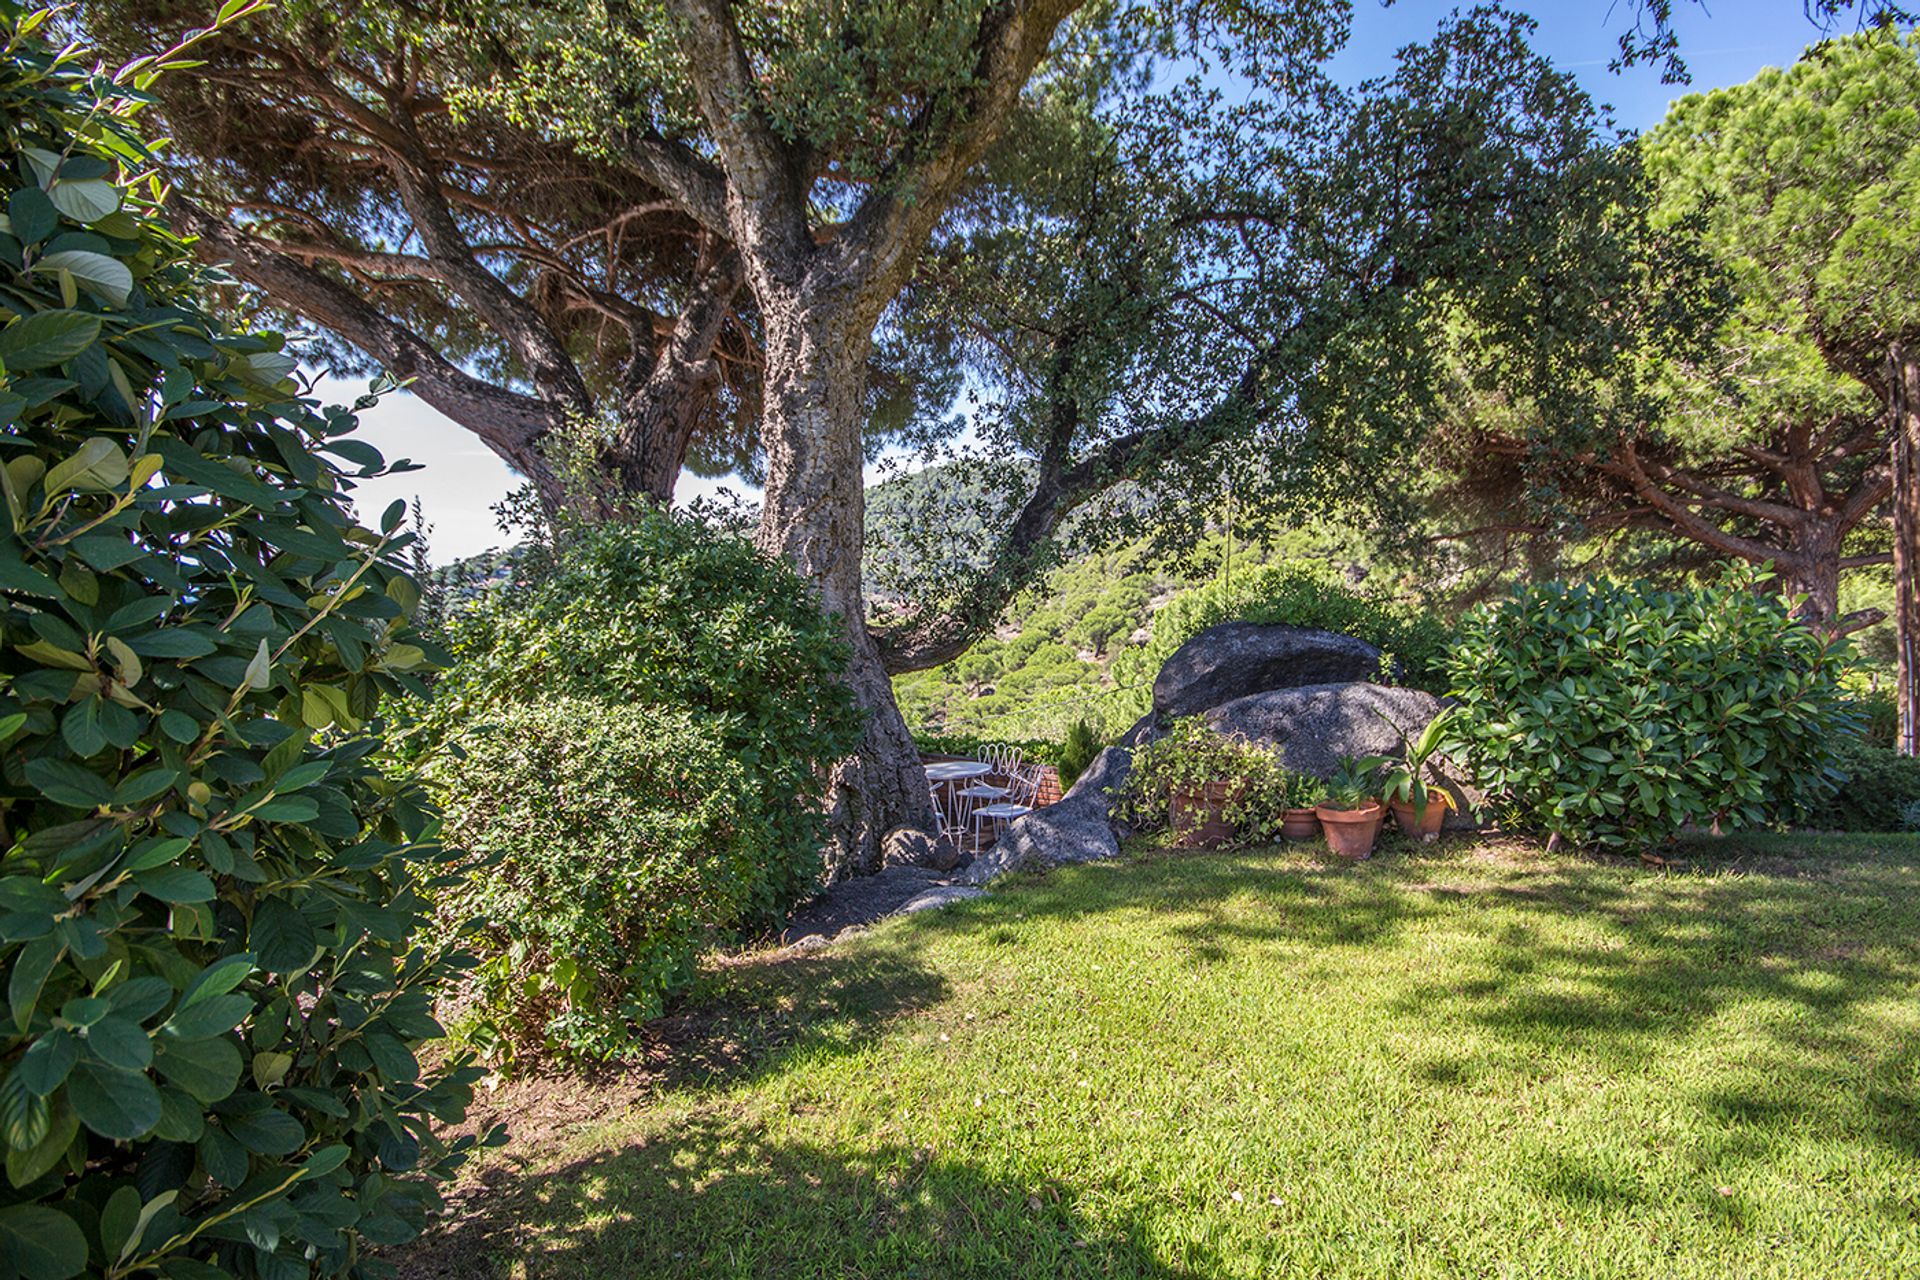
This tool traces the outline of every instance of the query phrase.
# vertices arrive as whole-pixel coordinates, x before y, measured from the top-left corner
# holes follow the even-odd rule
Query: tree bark
[[[1797,614],[1805,622],[1816,627],[1832,629],[1839,621],[1839,592],[1841,552],[1838,533],[1831,522],[1818,513],[1809,513],[1809,517],[1785,530],[1787,545],[1775,564],[1784,590],[1806,597]]]
[[[643,345],[644,334],[634,333],[635,355],[629,366],[616,434],[601,458],[602,471],[616,480],[620,497],[642,495],[663,506],[671,503],[676,483],[694,433],[720,391],[722,375],[715,347],[743,282],[739,257],[729,251],[697,280],[693,296],[682,309],[663,343]]]
[[[1894,530],[1894,560],[1897,663],[1895,692],[1898,711],[1897,751],[1906,756],[1920,755],[1920,580],[1920,494],[1920,360],[1897,342],[1890,349],[1890,364]]]
[[[786,289],[755,281],[766,326],[765,404],[761,426],[769,479],[757,540],[763,552],[783,557],[817,586],[822,607],[841,618],[852,651],[847,680],[867,718],[864,738],[856,753],[834,767],[829,785],[827,879],[879,870],[891,835],[903,827],[938,839],[938,830],[918,752],[895,702],[889,677],[866,625],[860,577],[864,524],[862,387],[873,325],[864,308],[804,288]]]

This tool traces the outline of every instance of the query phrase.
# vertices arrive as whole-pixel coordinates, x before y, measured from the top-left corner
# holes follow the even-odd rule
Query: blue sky
[[[1534,45],[1565,69],[1573,70],[1596,99],[1611,105],[1621,126],[1643,130],[1661,119],[1672,99],[1690,90],[1744,82],[1765,66],[1786,64],[1821,33],[1804,16],[1801,0],[1728,0],[1702,5],[1679,0],[1676,22],[1693,78],[1691,86],[1661,84],[1659,69],[1643,67],[1616,74],[1608,71],[1620,33],[1634,21],[1634,0],[1541,0],[1514,5],[1539,20]],[[394,499],[420,497],[431,526],[433,558],[440,564],[503,543],[491,509],[517,482],[507,468],[473,437],[409,395],[394,395],[363,417],[362,435],[392,459],[409,457],[424,469],[364,484],[358,495],[362,517],[373,519]],[[1373,0],[1355,0],[1354,35],[1334,66],[1341,80],[1358,81],[1389,70],[1399,47],[1427,38],[1441,19],[1460,6],[1456,0],[1399,0],[1388,8]],[[356,384],[323,379],[318,392],[325,400],[348,402],[364,388]],[[688,476],[681,481],[679,500],[713,492],[718,484]]]

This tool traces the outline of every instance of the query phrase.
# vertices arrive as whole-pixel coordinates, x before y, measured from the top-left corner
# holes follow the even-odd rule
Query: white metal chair
[[[1007,799],[972,808],[970,816],[976,848],[980,844],[983,824],[990,822],[1000,826],[1032,811],[1040,782],[1039,768],[1023,769],[1017,767],[1008,775],[1009,783]]]
[[[998,776],[1008,780],[1008,785],[1001,785],[982,780],[963,789],[960,793],[976,804],[983,802],[992,803],[1010,798],[1012,776],[1020,770],[1021,754],[1019,749],[1000,744],[988,744],[982,753],[991,770],[989,777]]]
[[[929,797],[939,826],[940,834],[949,838],[954,834],[952,821],[948,813],[948,805],[944,793],[945,789],[941,783],[929,783]]]

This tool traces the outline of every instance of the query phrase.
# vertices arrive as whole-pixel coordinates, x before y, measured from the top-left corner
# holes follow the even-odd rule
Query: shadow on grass
[[[821,1277],[1125,1277],[1174,1279],[1192,1273],[1159,1262],[1137,1225],[1102,1230],[1076,1212],[1071,1190],[1050,1182],[1017,1186],[926,1150],[885,1147],[857,1158],[816,1145],[768,1143],[723,1121],[696,1120],[665,1137],[535,1173],[497,1165],[485,1173],[486,1198],[410,1251],[401,1271],[405,1280],[475,1280],[494,1275],[581,1280],[639,1277],[788,1278]]]
[[[952,910],[893,923],[826,954],[726,967],[711,975],[687,1010],[659,1023],[649,1089],[689,1088],[751,1082],[872,1043],[897,1019],[949,998],[948,980],[925,959],[934,943],[964,941],[960,964],[1061,947],[1061,930],[1094,918],[1136,950],[1164,949],[1192,967],[1225,963],[1252,946],[1305,954],[1404,949],[1408,967],[1385,1007],[1443,1049],[1405,1068],[1432,1089],[1474,1089],[1492,1072],[1560,1073],[1571,1059],[1608,1076],[1632,1075],[1700,1034],[1731,1037],[1705,1080],[1671,1079],[1672,1101],[1712,1126],[1714,1159],[1758,1163],[1793,1132],[1838,1132],[1920,1157],[1920,1065],[1886,1018],[1920,982],[1920,842],[1822,842],[1808,858],[1790,846],[1714,845],[1714,865],[1678,874],[1576,855],[1487,860],[1468,844],[1389,847],[1377,863],[1359,866],[1279,854],[1168,855],[1059,871]],[[542,1277],[1184,1276],[1150,1247],[1141,1221],[1086,1218],[1071,1186],[1014,1184],[940,1151],[778,1142],[719,1114],[648,1141],[554,1168],[538,1149],[485,1168],[445,1223],[401,1259],[410,1280],[487,1276],[502,1263],[533,1280]],[[1567,1204],[1630,1208],[1648,1194],[1633,1169],[1569,1148],[1548,1153],[1537,1174],[1539,1192]],[[1183,1252],[1179,1264],[1204,1275],[1212,1262]]]
[[[896,1018],[939,1003],[949,994],[945,977],[915,958],[913,947],[895,941],[859,949],[750,959],[706,973],[675,1012],[648,1025],[650,1080],[663,1090],[752,1079],[779,1071],[798,1047],[813,1055],[853,1052],[879,1035]]]
[[[1124,870],[1071,874],[1031,890],[1023,906],[1029,918],[1066,920],[1112,912],[1142,912],[1141,946],[1149,933],[1173,942],[1193,961],[1216,964],[1246,946],[1395,948],[1413,931],[1444,928],[1447,949],[1469,948],[1470,974],[1411,972],[1390,1007],[1396,1017],[1443,1033],[1464,1025],[1495,1032],[1498,1047],[1464,1059],[1441,1057],[1409,1064],[1409,1070],[1439,1088],[1468,1086],[1487,1067],[1581,1059],[1610,1072],[1653,1061],[1725,1017],[1731,1065],[1708,1083],[1674,1079],[1673,1092],[1716,1124],[1778,1133],[1808,1123],[1836,1125],[1911,1158],[1920,1157],[1920,1055],[1883,1015],[1910,1000],[1920,969],[1920,838],[1765,836],[1685,841],[1685,870],[1659,870],[1619,857],[1522,855],[1505,863],[1477,861],[1472,843],[1390,844],[1376,861],[1355,865],[1297,854],[1145,855]],[[1574,1198],[1605,1198],[1601,1187],[1568,1170],[1560,1188]]]

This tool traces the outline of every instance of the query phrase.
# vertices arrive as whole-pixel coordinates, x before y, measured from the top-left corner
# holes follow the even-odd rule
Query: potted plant
[[[1227,808],[1226,816],[1241,836],[1250,840],[1271,842],[1313,838],[1321,833],[1313,808],[1324,786],[1317,778],[1287,769],[1276,752],[1249,749],[1244,783]]]
[[[1369,857],[1384,818],[1384,809],[1378,798],[1378,771],[1387,761],[1387,757],[1376,756],[1342,757],[1325,785],[1325,798],[1314,810],[1324,830],[1330,850],[1342,856],[1359,859]]]
[[[1219,735],[1198,716],[1175,720],[1163,737],[1135,749],[1126,784],[1117,798],[1116,810],[1121,818],[1138,826],[1155,825],[1165,814],[1178,845],[1210,847],[1225,841],[1234,833],[1227,811],[1242,785],[1250,750],[1242,743]]]
[[[1432,839],[1439,833],[1453,799],[1432,774],[1432,766],[1441,756],[1441,748],[1451,725],[1455,710],[1448,708],[1432,719],[1416,738],[1409,740],[1402,729],[1402,753],[1397,757],[1388,759],[1381,777],[1382,793],[1402,832],[1410,837]]]

